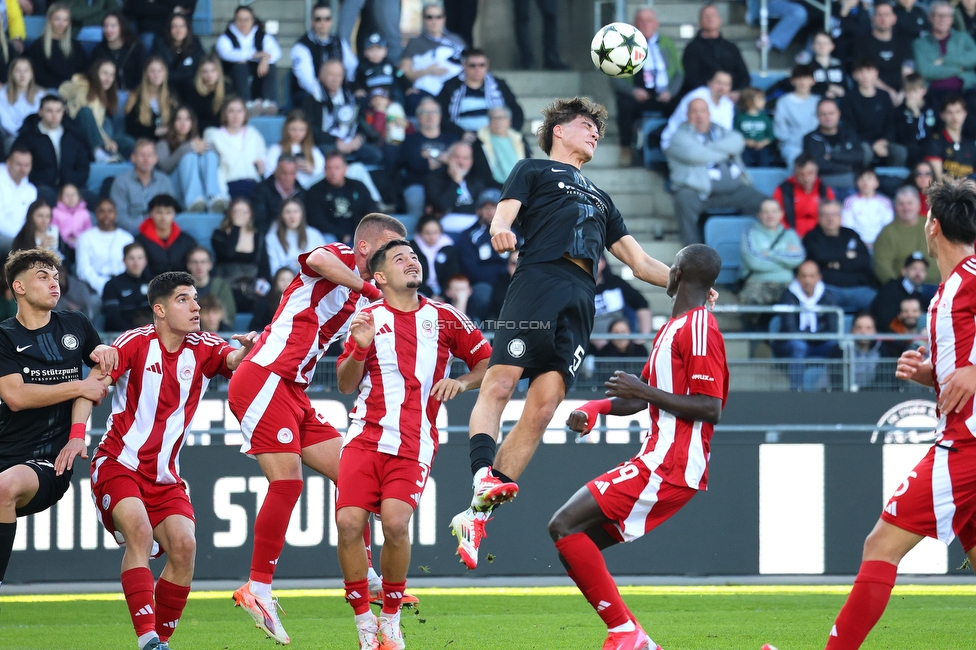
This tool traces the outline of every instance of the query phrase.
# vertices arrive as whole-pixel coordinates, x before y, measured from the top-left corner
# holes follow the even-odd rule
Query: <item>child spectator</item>
[[[3,143],[8,151],[10,146],[19,133],[26,117],[39,112],[41,99],[45,93],[43,89],[36,84],[32,65],[29,59],[23,58],[16,58],[10,63],[7,83],[0,90],[0,129],[2,129]]]
[[[906,157],[906,148],[895,142],[895,110],[889,94],[878,89],[878,70],[871,58],[863,58],[854,63],[851,73],[857,85],[845,97],[840,106],[843,120],[871,150],[873,164],[885,164],[891,166],[904,166]]]
[[[277,73],[276,65],[282,54],[281,49],[274,37],[266,32],[262,23],[258,21],[250,6],[237,6],[233,20],[217,41],[215,49],[224,64],[224,72],[232,81],[236,91],[245,101],[248,109],[257,114],[276,115],[278,107]]]
[[[232,97],[225,104],[222,111],[221,127],[207,129],[204,134],[204,139],[211,148],[216,151],[220,159],[220,163],[218,176],[221,196],[246,196],[253,192],[257,184],[263,177],[265,167],[266,146],[263,136],[255,128],[248,125],[248,116],[244,100],[238,97]]]
[[[178,200],[182,202],[188,212],[203,212],[208,209],[213,212],[222,212],[226,205],[227,197],[222,195],[218,179],[219,157],[200,136],[196,117],[190,108],[182,106],[175,111],[166,136],[156,143],[156,151],[158,159],[157,168],[162,172],[170,175]]]
[[[168,68],[164,60],[154,56],[149,59],[144,70],[142,79],[138,87],[130,94],[125,106],[125,132],[134,139],[145,138],[155,142],[167,135],[168,127],[172,113],[176,106],[176,102],[171,92],[168,82]]]
[[[266,178],[271,176],[276,169],[278,160],[282,153],[289,154],[295,157],[298,169],[297,180],[302,187],[309,188],[320,181],[325,175],[325,158],[320,150],[315,147],[310,125],[304,112],[299,108],[290,112],[282,127],[280,143],[271,145],[265,159],[264,174]]]
[[[219,58],[213,55],[208,55],[203,58],[192,82],[179,89],[180,95],[183,100],[194,112],[198,119],[201,132],[213,127],[219,127],[221,111],[226,98],[232,94],[228,83],[225,78]]]
[[[278,269],[286,267],[297,273],[301,270],[297,258],[305,252],[328,243],[321,232],[307,224],[304,207],[301,202],[295,199],[287,199],[283,203],[276,222],[269,231],[266,240],[270,269],[272,273],[277,273]]]
[[[820,98],[812,93],[815,84],[813,67],[809,65],[796,65],[792,71],[790,80],[794,90],[777,101],[776,105],[773,130],[779,144],[781,155],[789,169],[803,150],[803,136],[816,129],[818,125],[817,114],[817,104]]]
[[[462,274],[457,274],[448,280],[444,295],[448,302],[460,312],[467,315],[468,311],[468,302],[472,294],[472,288],[468,279]]]
[[[835,46],[833,39],[829,34],[821,31],[815,34],[812,44],[813,56],[811,63],[814,79],[813,94],[825,98],[838,99],[844,96],[849,83],[844,72],[843,63],[838,59],[832,56]]]
[[[973,176],[976,165],[976,143],[970,138],[964,137],[963,129],[968,113],[964,99],[957,95],[949,95],[943,102],[941,116],[943,127],[942,131],[932,133],[926,147],[925,160],[931,164],[934,172],[934,180],[940,180],[946,175],[961,178]]]
[[[374,87],[369,92],[368,105],[364,112],[365,121],[376,130],[387,145],[400,145],[405,139],[408,132],[412,132],[413,128],[407,120],[405,110],[401,104],[392,101],[390,87]],[[391,168],[395,160],[388,160],[386,168]]]
[[[915,72],[905,77],[903,84],[904,101],[896,115],[895,124],[895,141],[906,148],[906,165],[913,166],[919,162],[923,155],[926,141],[931,134],[935,132],[938,120],[935,108],[926,105],[926,97],[927,91],[924,79]]]
[[[355,95],[359,97],[368,97],[371,90],[380,87],[387,88],[390,92],[391,100],[402,105],[404,94],[404,86],[409,87],[409,82],[403,74],[387,56],[388,52],[387,43],[379,33],[374,33],[367,38],[364,45],[363,58],[359,63],[352,87]]]
[[[222,300],[215,295],[210,294],[199,298],[199,309],[200,327],[201,331],[214,333],[230,331],[231,327],[227,321],[231,321],[226,315],[226,309]]]
[[[863,242],[871,249],[881,229],[892,221],[894,217],[891,201],[885,196],[877,194],[879,183],[876,173],[872,168],[863,168],[857,175],[856,179],[857,193],[847,197],[843,204],[841,225],[857,232]]]
[[[27,53],[31,61],[38,84],[46,88],[57,88],[75,74],[84,72],[87,67],[87,58],[79,42],[72,37],[70,10],[63,3],[55,2],[49,6],[44,29],[42,35],[32,43]]]
[[[772,154],[769,146],[773,138],[773,122],[765,111],[766,101],[764,92],[757,88],[750,87],[742,90],[737,111],[734,120],[734,128],[742,134],[745,140],[745,148],[742,153],[742,160],[748,167],[769,167],[772,160]]]
[[[92,227],[91,217],[88,210],[86,202],[82,199],[77,187],[70,183],[62,186],[58,202],[52,212],[52,225],[59,230],[64,243],[72,249],[76,247],[79,236],[88,229]]]

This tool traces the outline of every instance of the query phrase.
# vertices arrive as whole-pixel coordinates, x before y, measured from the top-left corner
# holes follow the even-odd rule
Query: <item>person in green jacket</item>
[[[794,270],[806,257],[805,250],[799,237],[795,230],[782,226],[783,210],[775,199],[766,199],[761,204],[756,223],[742,235],[740,247],[742,263],[740,269],[740,279],[744,282],[738,297],[741,305],[770,305],[778,303],[785,289],[794,280]]]
[[[930,5],[928,14],[933,28],[912,42],[916,70],[929,85],[928,99],[933,106],[941,107],[944,99],[951,95],[962,95],[966,100],[967,108],[971,114],[976,108],[976,43],[969,34],[953,29],[954,12],[950,4],[942,0],[937,0]]]

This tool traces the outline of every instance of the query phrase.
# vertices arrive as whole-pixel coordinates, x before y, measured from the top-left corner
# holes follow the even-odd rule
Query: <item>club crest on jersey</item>
[[[277,434],[277,440],[283,444],[288,444],[293,441],[294,436],[293,432],[287,428],[281,428]]]
[[[111,503],[111,499],[110,495],[106,494],[102,498],[101,503],[103,510],[108,510]]]
[[[185,366],[179,369],[179,376],[181,381],[188,381],[192,378],[193,374],[193,368],[189,366]]]
[[[79,340],[75,335],[71,334],[65,334],[62,338],[61,342],[63,347],[68,350],[76,350],[79,346]]]
[[[519,338],[515,338],[510,341],[507,347],[508,352],[510,356],[517,359],[523,356],[526,350],[526,346],[523,340]]]
[[[421,335],[426,338],[431,339],[436,338],[437,332],[435,325],[432,321],[428,320],[424,320],[421,324]]]

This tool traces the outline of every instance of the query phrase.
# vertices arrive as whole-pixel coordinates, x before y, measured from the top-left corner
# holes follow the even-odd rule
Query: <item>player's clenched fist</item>
[[[648,385],[641,382],[639,378],[633,375],[618,370],[604,383],[607,389],[606,394],[609,397],[616,397],[626,399],[642,399],[641,395]]]
[[[610,400],[605,399],[603,400],[595,400],[587,402],[577,409],[572,412],[567,420],[567,427],[581,436],[587,435],[597,425],[597,419],[600,414],[609,414],[611,410],[611,404]]]
[[[907,381],[915,378],[915,376],[924,360],[925,347],[923,346],[916,350],[906,350],[900,357],[897,362],[895,374],[896,378]]]
[[[354,317],[350,325],[349,330],[352,337],[359,347],[366,348],[372,343],[375,333],[373,316],[371,312],[361,312]]]
[[[499,253],[510,252],[515,251],[517,242],[515,234],[510,230],[503,230],[492,236],[491,242],[494,250]]]

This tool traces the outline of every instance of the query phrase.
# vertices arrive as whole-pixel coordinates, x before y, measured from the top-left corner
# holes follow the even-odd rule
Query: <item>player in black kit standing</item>
[[[100,345],[98,334],[89,320],[80,312],[53,312],[61,295],[58,279],[59,255],[46,249],[30,249],[12,252],[8,257],[3,270],[17,303],[17,315],[0,323],[0,493],[0,584],[10,559],[18,518],[40,512],[52,506],[63,496],[70,484],[72,461],[79,455],[86,459],[85,425],[91,405],[81,408],[73,419],[73,403],[78,397],[97,402],[107,394],[107,389],[96,377],[82,378],[82,363],[100,365],[103,374],[109,374],[117,362],[117,352],[108,346]]]
[[[494,507],[515,497],[519,487],[514,483],[529,462],[556,409],[572,385],[584,356],[593,325],[595,278],[598,260],[604,248],[632,269],[636,278],[664,288],[670,267],[649,257],[632,237],[609,196],[580,173],[581,166],[592,158],[608,117],[605,108],[582,97],[569,100],[557,100],[543,111],[544,121],[538,132],[539,143],[550,159],[527,159],[518,162],[507,180],[491,226],[492,246],[498,253],[515,251],[516,237],[511,229],[514,223],[524,236],[517,267],[501,310],[488,369],[470,418],[470,454],[475,493],[470,508],[454,517],[452,529],[459,542],[458,554],[469,569],[475,569],[485,522]],[[531,380],[522,415],[495,456],[501,414],[520,378],[524,376]]]

